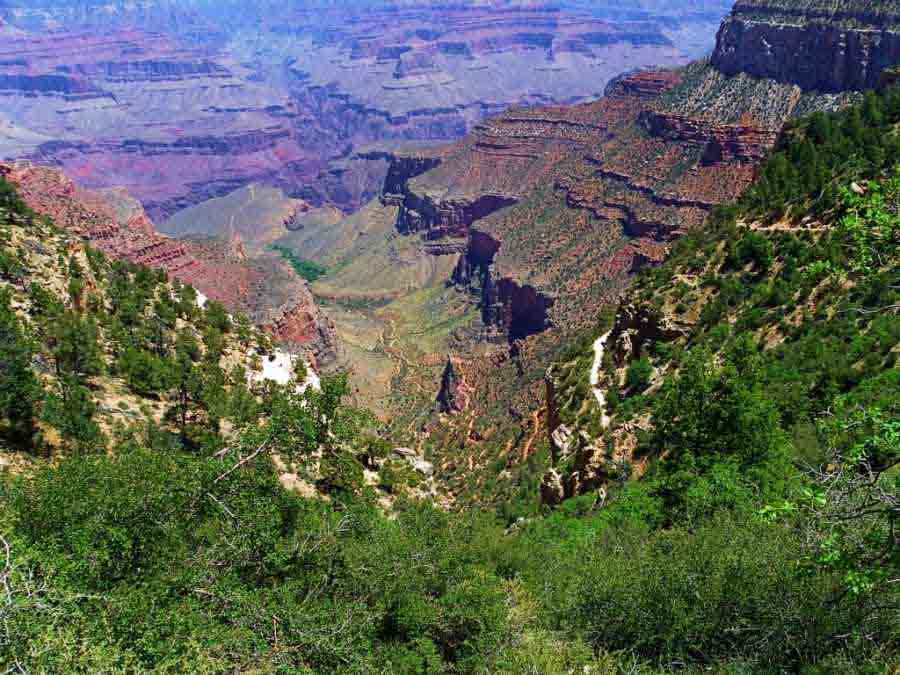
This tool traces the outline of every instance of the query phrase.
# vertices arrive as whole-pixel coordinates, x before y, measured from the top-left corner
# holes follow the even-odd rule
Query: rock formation
[[[465,363],[457,357],[451,355],[447,361],[441,381],[441,386],[437,399],[441,412],[448,413],[460,413],[468,408],[471,389],[465,378]]]
[[[476,122],[511,105],[584,100],[599,95],[606,80],[632,63],[683,63],[710,47],[709,36],[676,48],[668,35],[708,35],[722,0],[704,0],[714,15],[666,9],[644,21],[619,25],[575,8],[485,6],[479,2],[402,4],[368,8],[363,14],[337,3],[325,8],[290,2],[260,5],[235,2],[197,3],[187,1],[92,2],[88,5],[10,0],[0,8],[0,124],[9,126],[0,137],[0,158],[23,158],[60,167],[88,189],[124,185],[158,223],[190,205],[227,194],[251,182],[272,184],[317,206],[328,203],[348,211],[360,207],[381,188],[383,166],[349,159],[353,151],[376,142],[451,141],[463,136]]]
[[[463,140],[451,147],[417,153],[419,163],[431,156],[435,167],[407,178],[404,187],[391,190],[401,210],[397,232],[426,239],[430,243],[467,241],[450,281],[479,304],[481,332],[471,331],[468,337],[507,351],[510,358],[491,371],[474,371],[468,378],[468,441],[476,445],[481,434],[493,437],[489,447],[502,447],[506,457],[531,453],[537,419],[545,420],[544,434],[562,464],[546,477],[541,493],[547,504],[602,485],[620,470],[596,431],[586,439],[563,418],[555,398],[585,385],[592,364],[577,358],[572,366],[584,369],[564,382],[544,379],[547,363],[566,351],[562,347],[596,327],[599,310],[625,298],[633,272],[662,260],[674,239],[701,225],[715,205],[734,200],[746,188],[787,122],[816,110],[834,110],[852,99],[853,93],[808,90],[799,78],[760,78],[747,71],[730,72],[714,58],[676,70],[637,69],[611,81],[602,100],[576,105],[513,109],[479,124]],[[653,342],[672,340],[683,334],[683,327],[625,307],[607,339],[614,363],[622,363]],[[599,428],[603,418],[599,410],[580,424]],[[727,21],[716,53],[728,51]],[[506,433],[506,446],[496,440],[507,420],[515,420]],[[493,204],[490,212],[471,212],[474,204]],[[482,353],[491,347],[460,347],[460,352]],[[628,438],[610,444],[618,453]]]
[[[726,75],[745,74],[798,85],[805,90],[836,92],[851,89],[862,90],[878,87],[882,71],[900,62],[900,5],[890,0],[880,2],[815,0],[799,5],[789,0],[742,0],[736,4],[730,16],[723,22],[711,63]]]
[[[570,330],[582,324],[598,301],[614,299],[637,269],[661,260],[671,239],[701,223],[713,205],[735,198],[750,181],[756,165],[776,141],[780,126],[803,103],[809,107],[828,103],[791,93],[791,105],[762,117],[743,110],[734,123],[732,112],[702,115],[691,108],[693,98],[724,76],[703,65],[688,80],[681,71],[637,71],[616,79],[600,101],[576,106],[514,109],[477,125],[467,137],[452,147],[387,154],[390,163],[381,202],[399,207],[396,229],[401,235],[421,237],[428,252],[445,256],[462,251],[451,281],[477,298],[488,341],[524,339],[558,325]]]

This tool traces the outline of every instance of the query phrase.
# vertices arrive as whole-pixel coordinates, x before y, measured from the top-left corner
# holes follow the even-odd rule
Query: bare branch
[[[214,485],[238,469],[249,462],[264,451],[267,447],[270,441],[267,441],[262,444],[252,453],[245,458],[241,460],[227,471],[217,477],[213,482]]]

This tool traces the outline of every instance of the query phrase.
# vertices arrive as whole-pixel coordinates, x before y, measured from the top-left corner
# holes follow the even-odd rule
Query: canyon
[[[411,2],[354,9],[289,2],[248,8],[224,1],[214,13],[203,2],[181,2],[170,15],[152,0],[90,12],[61,2],[4,11],[0,47],[0,154],[62,169],[86,190],[120,189],[135,198],[156,225],[141,224],[177,253],[148,260],[179,276],[182,256],[197,258],[199,290],[245,312],[282,338],[313,346],[336,367],[349,371],[357,401],[375,410],[402,444],[433,452],[436,466],[453,490],[477,481],[501,492],[516,482],[516,474],[548,448],[556,426],[544,376],[549,364],[596,327],[600,313],[626,296],[635,274],[664,260],[678,237],[702,225],[713,208],[738,198],[786,126],[809,112],[838,110],[878,81],[897,54],[894,15],[868,16],[857,0],[847,0],[844,13],[826,20],[819,0],[797,7],[781,0],[740,1],[725,18],[724,2],[610,4],[460,3],[438,7]],[[278,251],[322,269],[309,284],[300,280]],[[98,35],[97,25],[106,21],[115,28]]]
[[[485,118],[511,106],[583,101],[600,96],[606,81],[624,69],[642,65],[685,63],[709,49],[711,30],[725,9],[723,0],[704,0],[684,9],[665,3],[624,12],[612,7],[461,3],[436,8],[425,2],[358,7],[296,2],[260,4],[252,9],[242,3],[146,0],[130,3],[49,1],[40,3],[10,1],[0,7],[0,159],[31,162],[30,179],[44,166],[61,170],[81,197],[101,191],[121,202],[134,199],[143,211],[140,224],[99,218],[110,231],[106,249],[118,257],[159,266],[298,345],[312,344],[329,361],[337,356],[332,327],[315,306],[303,281],[268,247],[307,221],[332,225],[389,188],[397,148],[433,146],[460,138]],[[497,297],[520,297],[523,290],[500,284]],[[495,207],[488,203],[463,217],[470,220]],[[461,248],[441,242],[430,248],[433,253]],[[98,231],[84,234],[99,244]]]
[[[623,70],[647,64],[683,64],[709,49],[711,29],[725,9],[721,0],[708,0],[687,12],[665,8],[615,20],[579,7],[450,5],[433,8],[429,3],[374,6],[357,15],[356,9],[297,2],[267,3],[254,9],[230,2],[215,3],[146,1],[134,3],[68,3],[60,0],[38,4],[8,1],[0,13],[0,157],[57,165],[87,188],[125,187],[158,223],[191,205],[222,196],[253,182],[282,187],[290,196],[353,211],[378,192],[385,167],[347,161],[353,152],[375,143],[410,141],[446,142],[463,136],[475,123],[512,105],[578,101],[599,96],[606,81]]]
[[[513,489],[533,452],[558,431],[544,375],[547,366],[597,325],[601,311],[625,298],[635,272],[662,261],[678,237],[702,225],[714,206],[734,201],[754,179],[758,165],[774,147],[785,125],[814,111],[834,111],[857,99],[868,80],[815,87],[801,77],[759,76],[750,51],[742,60],[747,69],[736,72],[717,58],[730,50],[730,25],[747,19],[748,3],[743,3],[725,20],[712,58],[676,70],[641,70],[613,79],[601,99],[584,104],[514,108],[478,123],[463,140],[445,147],[400,149],[386,155],[391,165],[375,212],[395,225],[385,236],[423,258],[450,259],[453,271],[447,282],[396,290],[369,315],[376,320],[397,314],[415,335],[406,335],[408,362],[394,372],[390,391],[403,391],[403,408],[393,410],[421,445],[433,448],[442,475],[463,494],[495,490],[491,498],[501,499],[504,490]],[[430,323],[404,318],[403,313],[425,314],[425,299],[454,308]],[[844,28],[847,41],[869,34],[864,27]],[[392,340],[403,342],[392,317]],[[454,317],[452,332],[442,329],[449,316]],[[324,289],[335,281],[326,276],[317,286]],[[878,82],[884,69],[880,64],[871,75]],[[409,405],[409,396],[418,394],[418,406]],[[763,41],[746,48],[760,50]]]
[[[139,202],[120,190],[90,191],[79,187],[67,176],[57,169],[35,165],[24,160],[9,164],[0,164],[0,174],[16,188],[26,205],[37,214],[49,218],[56,226],[68,230],[111,258],[164,270],[170,279],[194,286],[207,299],[220,302],[231,311],[244,313],[251,321],[294,349],[306,353],[316,366],[326,366],[335,359],[338,350],[333,327],[316,305],[306,283],[296,277],[278,256],[248,260],[239,241],[212,237],[192,240],[178,240],[160,235]]]

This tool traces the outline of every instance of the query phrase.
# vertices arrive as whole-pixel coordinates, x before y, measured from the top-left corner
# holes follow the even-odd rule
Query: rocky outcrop
[[[447,360],[441,379],[440,389],[437,397],[437,401],[440,411],[446,414],[453,414],[463,412],[469,407],[470,399],[473,390],[466,380],[465,371],[465,364],[463,360],[451,354]]]
[[[685,336],[689,331],[686,327],[677,325],[670,317],[653,312],[644,305],[623,304],[619,309],[614,326],[607,343],[611,345],[614,362],[620,367],[639,357],[647,345],[669,342]]]
[[[409,156],[383,153],[363,153],[358,156],[362,159],[376,160],[381,159],[389,162],[388,171],[383,184],[382,193],[383,200],[402,199],[407,189],[408,181],[438,166],[441,161],[439,157],[419,156],[411,155]]]
[[[433,74],[439,71],[432,53],[422,50],[417,50],[402,54],[397,60],[393,75],[395,79],[400,80],[407,78]]]
[[[490,334],[495,333],[503,336],[511,343],[545,331],[550,327],[550,310],[554,304],[554,299],[530,285],[520,283],[513,278],[503,277],[495,281],[489,273],[484,284],[481,303],[482,319]]]
[[[454,270],[451,281],[460,288],[480,290],[486,282],[486,275],[488,275],[495,256],[500,249],[500,242],[483,232],[472,230],[469,234],[464,255],[461,256]]]
[[[539,488],[541,505],[554,506],[560,504],[567,496],[562,475],[555,469],[550,469],[543,477]]]
[[[604,93],[605,97],[618,98],[636,98],[642,100],[653,100],[664,92],[680,83],[682,77],[678,71],[642,70],[629,72],[612,79],[607,86]]]
[[[397,447],[392,450],[392,455],[397,458],[407,462],[413,469],[427,479],[433,478],[435,468],[433,464],[427,461],[414,450],[410,448]]]
[[[73,66],[63,65],[57,68],[60,72],[71,73],[90,78],[100,78],[108,82],[124,83],[143,82],[181,82],[192,79],[227,78],[233,76],[227,68],[210,60],[190,61],[155,60],[145,60],[141,61],[103,61],[96,63],[77,64]]]
[[[108,98],[114,101],[115,97],[111,93],[106,92],[84,80],[56,74],[31,75],[27,74],[0,74],[0,96],[22,95],[27,97],[48,96],[62,97],[66,102]]]
[[[428,195],[421,196],[408,191],[402,202],[397,221],[397,230],[402,234],[420,234],[424,239],[431,240],[447,237],[467,237],[470,226],[475,222],[501,209],[515,204],[517,200],[513,197],[495,194],[484,194],[472,199],[452,199],[439,201]]]
[[[332,321],[323,315],[308,291],[289,305],[277,308],[260,321],[260,326],[280,341],[301,346],[312,354],[314,367],[318,369],[326,368],[334,363],[339,351],[336,329]]]
[[[736,161],[757,163],[763,159],[774,145],[778,136],[778,131],[771,128],[746,124],[717,124],[710,121],[667,112],[648,110],[641,113],[638,121],[649,133],[659,138],[691,146],[702,150],[702,160],[704,164],[711,165]]]
[[[900,21],[900,13],[891,14],[890,10],[880,11],[871,2],[871,12],[859,9],[860,3],[843,12],[840,4],[818,0],[799,7],[783,0],[777,3],[748,1],[736,3],[731,15],[723,22],[711,60],[713,65],[727,75],[745,74],[799,85],[802,89],[835,92],[846,90],[863,90],[878,87],[882,71],[900,62],[900,32],[895,28]]]
[[[544,331],[551,327],[550,311],[554,304],[554,299],[530,285],[522,284],[510,277],[499,275],[491,266],[502,244],[486,233],[471,229],[465,252],[460,258],[451,277],[451,282],[461,289],[468,291],[478,298],[486,338],[493,341],[505,340],[511,343]]]

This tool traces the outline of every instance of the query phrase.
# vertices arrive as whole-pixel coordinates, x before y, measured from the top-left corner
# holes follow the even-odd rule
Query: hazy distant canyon
[[[724,1],[599,4],[575,3],[561,9],[517,2],[432,4],[428,3],[252,3],[149,0],[130,3],[13,0],[0,6],[0,157],[57,165],[85,188],[122,187],[141,201],[154,221],[161,222],[185,207],[227,194],[253,181],[276,186],[316,206],[327,204],[351,212],[380,190],[387,163],[354,161],[355,153],[382,144],[447,142],[461,137],[479,121],[514,104],[546,104],[599,98],[611,76],[647,65],[679,65],[710,51],[716,25],[727,8]]]

